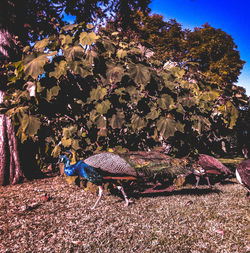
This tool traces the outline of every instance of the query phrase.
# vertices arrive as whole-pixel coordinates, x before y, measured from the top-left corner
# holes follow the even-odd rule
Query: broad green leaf
[[[233,128],[236,124],[239,114],[239,113],[236,107],[229,101],[228,102],[227,100],[226,105],[222,105],[218,107],[218,111],[223,115],[223,120],[225,124],[229,124],[229,129],[233,129]]]
[[[25,142],[24,141],[29,138],[27,137],[32,137],[37,134],[37,132],[40,128],[41,123],[39,119],[33,116],[31,116],[27,114],[23,114],[21,118],[20,117],[20,122],[21,124],[18,130],[17,135],[21,140],[21,142]]]
[[[69,24],[71,25],[67,25],[63,27],[62,26],[62,30],[66,31],[70,31],[74,29],[76,26],[77,28],[77,24]]]
[[[103,45],[106,50],[107,51],[111,54],[115,53],[116,49],[114,45],[110,40],[104,39],[102,41]]]
[[[141,84],[146,85],[150,80],[151,75],[148,67],[145,66],[141,64],[130,64],[129,67],[129,74],[132,79],[133,79],[136,84]]]
[[[134,47],[129,50],[129,54],[134,55],[141,56],[141,49],[138,48],[138,47]]]
[[[200,134],[205,130],[209,130],[211,125],[210,121],[208,119],[201,116],[195,115],[193,115],[190,119],[192,123],[192,129],[196,131]]]
[[[102,115],[107,113],[110,108],[111,104],[109,100],[106,100],[102,102],[97,104],[96,107],[96,111],[101,114],[102,114]]]
[[[180,78],[182,78],[185,74],[185,70],[184,69],[176,68],[176,70],[175,75]]]
[[[110,122],[111,127],[114,129],[118,128],[118,129],[122,128],[125,119],[124,112],[119,110],[119,111],[116,112],[116,114],[113,114],[111,119]]]
[[[219,92],[215,91],[211,91],[209,92],[202,92],[201,96],[199,97],[200,99],[200,101],[213,101],[217,99],[218,99],[219,95],[220,96]]]
[[[88,61],[91,66],[94,66],[94,59],[97,59],[98,57],[98,53],[95,51],[93,50],[89,50],[87,51],[86,60],[88,60]]]
[[[50,41],[50,39],[48,38],[46,38],[42,40],[35,43],[34,48],[36,51],[43,52],[48,45]]]
[[[135,114],[134,113],[131,119],[132,128],[135,130],[140,130],[144,128],[145,126],[146,128],[147,122],[143,119],[145,118],[142,118]]]
[[[101,115],[99,115],[98,117],[97,115],[96,121],[96,125],[98,129],[101,129],[106,128],[107,121],[106,118]]]
[[[185,114],[185,110],[183,109],[182,105],[178,103],[176,107],[176,112],[181,113],[183,116]]]
[[[61,144],[65,147],[70,147],[72,143],[72,139],[70,138],[68,139],[64,137],[61,139]]]
[[[40,127],[41,123],[39,119],[33,116],[26,116],[28,117],[28,121],[23,127],[24,132],[28,135],[31,136],[33,136],[38,133],[37,132]]]
[[[40,93],[46,88],[44,87],[42,87],[40,82],[37,82],[37,86],[36,89],[37,87],[37,92]]]
[[[170,106],[174,104],[174,100],[173,99],[170,95],[164,94],[157,100],[157,104],[158,104],[160,108],[164,110],[169,109]]]
[[[59,39],[61,42],[62,47],[66,49],[68,47],[72,44],[73,40],[73,37],[69,35],[65,35],[61,34],[59,37]]]
[[[98,36],[93,32],[89,33],[85,32],[83,32],[80,34],[79,41],[83,46],[87,45],[91,45],[100,37]]]
[[[74,150],[78,150],[80,148],[79,141],[80,140],[74,139],[73,138],[71,146]]]
[[[87,76],[92,74],[92,70],[90,65],[88,61],[84,60],[78,61],[74,60],[76,61],[69,62],[68,64],[70,68],[74,73],[74,74],[78,74],[79,75],[83,78],[87,77]]]
[[[179,98],[179,101],[183,107],[187,107],[189,108],[196,105],[198,102],[198,98],[196,97],[187,97],[189,96],[185,97]]]
[[[184,131],[185,125],[180,123],[180,121],[177,121],[176,128],[177,131],[184,133]]]
[[[59,79],[62,75],[66,75],[67,71],[67,62],[65,61],[60,61],[59,63],[55,63],[55,66],[54,71],[50,72],[49,75],[51,77],[56,77],[54,78]]]
[[[228,107],[232,107],[228,110],[230,110],[230,123],[229,128],[232,129],[234,129],[232,128],[236,125],[239,114],[239,113],[236,107],[229,101],[228,100],[227,105]]]
[[[120,59],[122,59],[126,57],[127,55],[127,51],[123,50],[124,49],[119,49],[117,52],[117,57]]]
[[[90,97],[89,100],[91,101],[96,100],[96,101],[100,100],[104,100],[103,99],[107,94],[108,92],[106,88],[103,88],[99,86],[95,89],[92,89],[90,93]]]
[[[60,145],[56,145],[52,151],[51,154],[51,156],[55,158],[56,158],[57,156],[58,158],[61,153],[61,149]]]
[[[124,42],[120,42],[119,45],[119,47],[124,48],[122,49],[128,48],[128,43]]]
[[[137,102],[141,99],[141,95],[140,91],[136,89],[137,88],[133,86],[129,86],[127,89],[128,94],[129,93],[131,101],[133,102]]]
[[[55,97],[59,94],[60,88],[59,86],[56,86],[52,87],[53,88],[47,90],[47,95],[46,97],[47,101],[51,101],[53,97]]]
[[[98,115],[96,110],[92,110],[89,115],[89,117],[90,121],[95,122],[97,117],[100,115]],[[92,123],[91,124],[92,126]]]
[[[15,116],[16,117],[17,117],[19,122],[21,123],[23,117],[28,114],[29,108],[30,107],[26,106],[22,107],[24,106],[21,107],[13,108],[9,110],[8,109],[7,115],[11,117]]]
[[[108,82],[111,82],[109,83],[114,84],[121,81],[121,80],[124,75],[124,70],[122,66],[120,65],[116,65],[112,63],[108,63],[110,64],[107,64],[107,74],[106,72]]]
[[[159,117],[160,113],[160,110],[156,110],[156,108],[151,108],[151,112],[146,115],[146,119],[149,119],[154,120]]]
[[[73,125],[66,128],[63,128],[63,136],[68,139],[69,138],[70,138],[75,134],[77,133],[77,126],[75,125]]]
[[[160,77],[161,75],[163,79],[166,87],[167,87],[171,90],[174,90],[176,86],[177,86],[179,85],[175,82],[176,78],[171,71],[164,70],[166,71],[161,71],[160,73]]]
[[[31,55],[27,55],[24,60],[24,71],[27,76],[29,76],[29,74],[32,78],[36,79],[39,75],[44,73],[44,66],[47,61],[48,61],[47,54],[41,54],[37,55],[33,54]]]
[[[127,94],[126,93],[126,89],[124,87],[120,87],[122,88],[115,89],[115,93],[120,96]]]
[[[83,58],[85,54],[85,53],[84,49],[80,46],[74,46],[72,47],[68,47],[68,48],[64,50],[64,54],[66,58],[67,61],[74,62],[74,61],[83,59]]]
[[[164,137],[166,139],[171,136],[175,136],[174,135],[177,130],[177,126],[176,128],[177,123],[176,121],[170,118],[160,117],[160,119],[156,122],[157,130],[159,131],[160,135]]]

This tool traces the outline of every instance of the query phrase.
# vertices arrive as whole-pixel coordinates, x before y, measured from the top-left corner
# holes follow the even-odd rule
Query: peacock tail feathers
[[[156,176],[169,177],[173,178],[181,175],[190,173],[190,166],[188,160],[184,158],[180,159],[171,157],[162,153],[154,151],[139,151],[137,152],[130,152],[121,155],[131,166],[131,167],[135,169],[136,173],[141,176],[152,177]]]
[[[105,152],[107,153],[102,153],[91,156],[83,161],[85,162],[85,163],[95,168],[98,168],[104,172],[121,175],[125,175],[136,176],[136,171],[131,167],[129,163],[125,161],[122,157],[116,154]]]

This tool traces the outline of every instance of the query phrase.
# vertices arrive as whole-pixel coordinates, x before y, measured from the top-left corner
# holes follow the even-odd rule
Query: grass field
[[[212,189],[208,189],[206,185],[201,186],[198,190],[192,186],[159,195],[145,195],[135,199],[133,204],[128,207],[124,207],[124,201],[118,196],[105,195],[95,210],[90,209],[96,200],[97,196],[67,183],[63,177],[55,177],[30,181],[19,185],[0,187],[0,252],[144,252],[230,252],[240,252],[244,253],[250,250],[248,225],[250,220],[249,207],[249,201],[246,197],[246,190],[233,179],[222,184],[214,185]],[[51,197],[48,201],[42,201],[42,196],[46,193]]]

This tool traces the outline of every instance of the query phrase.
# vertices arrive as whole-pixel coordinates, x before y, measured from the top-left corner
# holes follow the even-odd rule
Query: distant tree
[[[110,32],[113,31],[118,31],[125,36],[130,38],[130,39],[138,42],[147,47],[152,49],[154,53],[155,58],[164,63],[169,60],[179,61],[183,59],[184,55],[183,53],[185,38],[185,31],[182,29],[180,24],[176,22],[176,20],[172,19],[168,21],[164,21],[162,15],[155,14],[151,15],[147,12],[137,11],[132,12],[132,18],[130,22],[130,27],[126,27],[125,31],[121,25],[118,18],[113,18],[109,19],[105,28],[103,29]]]
[[[198,68],[205,77],[206,79],[219,85],[224,86],[237,82],[240,72],[245,62],[240,59],[240,54],[235,43],[230,35],[220,29],[213,28],[209,24],[205,24],[200,28],[195,28],[194,31],[186,33],[186,43],[185,48],[186,52],[185,57],[185,61],[193,62],[197,64]]]
[[[174,61],[178,61],[182,60],[184,56],[183,51],[184,51],[185,33],[180,24],[176,22],[174,18],[168,21],[164,21],[162,16],[157,14],[151,15],[146,15],[141,12],[136,12],[135,17],[137,28],[139,40],[141,43],[151,45],[154,52],[156,58],[164,63],[169,60]]]
[[[111,19],[106,28],[109,30],[119,30],[127,36],[134,40],[137,40],[147,47],[150,47],[153,52],[155,57],[163,64],[169,61],[176,62],[181,65],[186,64],[186,67],[190,67],[190,71],[199,71],[205,80],[225,88],[227,85],[231,85],[236,82],[245,62],[240,59],[240,55],[236,45],[230,35],[220,29],[213,28],[208,24],[203,25],[201,28],[196,28],[192,31],[188,29],[184,30],[179,23],[174,20],[165,21],[162,16],[157,14],[151,15],[148,13],[137,11],[133,13],[133,26],[131,26],[129,31],[123,31],[118,19]]]

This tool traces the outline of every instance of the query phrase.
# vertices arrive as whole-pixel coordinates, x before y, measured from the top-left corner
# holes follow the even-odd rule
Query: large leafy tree
[[[8,94],[10,108],[8,112],[16,126],[18,136],[23,141],[38,134],[40,139],[44,136],[42,149],[49,154],[58,155],[62,148],[67,148],[88,150],[92,152],[97,149],[119,148],[124,147],[131,149],[145,149],[155,146],[162,141],[172,144],[180,154],[185,155],[214,141],[210,129],[218,129],[218,125],[229,131],[234,128],[238,114],[235,100],[223,96],[223,91],[212,83],[206,82],[198,76],[192,79],[187,68],[183,67],[162,68],[153,56],[145,53],[147,49],[138,42],[127,40],[118,32],[111,33],[106,30],[95,34],[92,26],[82,24],[65,26],[57,35],[39,41],[31,48],[26,51],[22,60],[13,65],[13,70],[9,72],[10,78]],[[31,93],[32,87],[37,93]]]
[[[129,10],[137,8],[146,11],[149,1],[140,1],[120,0],[108,1],[104,0],[88,1],[45,0],[2,0],[0,3],[0,63],[1,67],[0,76],[0,101],[3,102],[4,93],[6,88],[6,73],[3,68],[3,64],[20,60],[22,50],[26,50],[28,45],[38,39],[46,38],[50,40],[50,36],[59,31],[61,26],[64,24],[63,17],[64,13],[75,15],[78,22],[88,21],[92,22],[98,19],[104,19],[107,12],[110,14],[115,13],[119,14],[121,22],[124,23],[129,19]],[[9,120],[5,115],[1,115],[0,132],[1,132],[0,149],[1,160],[0,167],[0,184],[11,183],[17,182],[21,174],[17,148],[15,134]],[[34,146],[32,142],[30,146],[26,140],[26,146],[20,150],[27,150],[21,156],[23,161],[28,162],[21,167],[31,167],[35,166]],[[27,130],[32,137],[39,126],[39,122],[26,115],[23,119],[23,129]],[[29,63],[25,71],[29,70],[33,67],[32,63],[37,62],[43,63],[47,61],[43,55],[39,55],[38,60],[33,57],[25,60]],[[24,116],[22,108],[19,115]],[[40,45],[38,48],[42,48]]]

